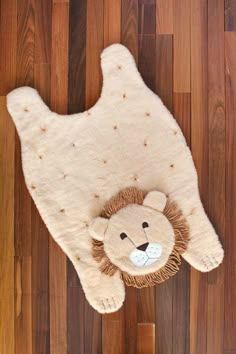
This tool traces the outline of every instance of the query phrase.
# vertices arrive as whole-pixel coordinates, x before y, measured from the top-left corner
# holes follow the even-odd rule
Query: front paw
[[[100,313],[104,314],[105,313],[110,313],[118,311],[121,307],[123,303],[124,299],[124,297],[122,297],[115,295],[107,297],[98,297],[94,299],[93,307]]]
[[[217,267],[222,263],[224,255],[224,252],[222,248],[215,253],[209,253],[202,256],[200,256],[200,258],[202,269],[199,269],[203,272],[208,272]]]

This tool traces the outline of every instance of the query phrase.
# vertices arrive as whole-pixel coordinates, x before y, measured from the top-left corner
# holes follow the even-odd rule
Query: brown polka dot
[[[43,159],[42,155],[39,155],[39,159],[42,160]]]
[[[143,142],[144,147],[147,147],[148,143],[147,145],[147,140],[144,140],[144,144]]]
[[[77,255],[77,260],[80,261],[80,257],[78,256]]]
[[[103,160],[103,163],[106,164],[107,162],[107,160]]]
[[[173,168],[174,166],[174,164],[171,164],[170,167]]]
[[[138,180],[138,176],[136,175],[134,175],[133,178],[134,181],[137,181]]]
[[[65,180],[68,175],[67,174],[63,174],[63,177]]]
[[[145,112],[145,115],[148,117],[151,115],[150,112]]]
[[[114,125],[113,128],[115,130],[119,129],[118,128],[117,125]]]
[[[84,225],[87,229],[89,226],[88,222],[86,221],[85,220]]]
[[[122,70],[122,65],[120,64],[118,65],[117,66],[118,70]]]
[[[29,112],[28,108],[26,106],[24,109],[24,112]]]
[[[124,100],[126,97],[127,97],[125,93],[124,93],[122,97],[123,97]]]
[[[72,143],[72,147],[76,147],[75,143]]]
[[[92,112],[88,111],[86,112],[87,116],[90,116],[92,114],[90,113]]]
[[[46,128],[44,127],[42,127],[40,128],[42,132],[46,132]]]
[[[36,187],[33,183],[31,186],[31,189],[36,189]]]
[[[61,210],[60,208],[60,213],[64,213],[65,211],[66,210],[62,208]]]
[[[99,199],[101,197],[97,194],[94,194],[94,198]]]
[[[177,130],[174,130],[173,133],[175,135],[177,135]]]

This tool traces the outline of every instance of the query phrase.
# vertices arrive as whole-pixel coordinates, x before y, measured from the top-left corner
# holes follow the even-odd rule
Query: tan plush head
[[[101,271],[112,276],[119,269],[126,284],[138,287],[150,286],[165,280],[178,271],[180,262],[180,254],[185,251],[189,237],[188,226],[181,212],[173,202],[169,202],[165,194],[157,191],[151,191],[145,197],[145,193],[133,187],[122,190],[105,205],[102,215],[94,220],[89,229],[90,233],[93,238],[93,255],[96,260],[101,263]]]

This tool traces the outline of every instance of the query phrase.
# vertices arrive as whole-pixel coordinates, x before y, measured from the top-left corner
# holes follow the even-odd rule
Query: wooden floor
[[[236,354],[236,104],[236,0],[25,0],[0,0],[0,7],[0,236],[0,354],[7,354],[163,354]],[[27,192],[22,173],[19,140],[5,106],[6,94],[15,87],[27,85],[37,88],[44,99],[52,109],[63,114],[83,111],[94,104],[99,96],[102,81],[98,58],[104,47],[115,42],[121,42],[129,48],[134,56],[144,80],[153,91],[157,92],[177,119],[190,145],[199,176],[199,185],[204,205],[224,245],[226,255],[224,263],[218,270],[204,275],[192,269],[185,263],[176,277],[155,288],[143,290],[128,289],[125,305],[119,312],[112,315],[100,316],[86,302],[77,276],[71,264],[53,241]]]

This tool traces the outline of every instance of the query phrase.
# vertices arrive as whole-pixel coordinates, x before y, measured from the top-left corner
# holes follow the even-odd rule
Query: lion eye
[[[149,227],[149,224],[147,222],[143,222],[142,227],[145,228]]]
[[[120,234],[120,237],[122,240],[128,237],[124,232]]]

